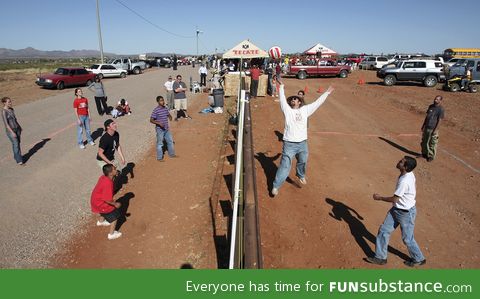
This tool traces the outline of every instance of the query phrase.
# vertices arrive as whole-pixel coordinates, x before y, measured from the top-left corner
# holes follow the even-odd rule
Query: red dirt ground
[[[271,198],[268,193],[280,160],[283,119],[278,103],[269,97],[252,100],[256,172],[260,207],[262,248],[265,268],[376,268],[363,260],[374,248],[375,235],[389,208],[388,203],[374,201],[371,196],[375,192],[390,196],[393,192],[398,174],[395,165],[404,155],[419,152],[420,130],[426,108],[437,94],[443,94],[446,118],[441,127],[437,160],[428,163],[419,157],[416,172],[417,182],[417,216],[415,236],[428,261],[427,268],[476,268],[480,267],[479,190],[480,98],[478,94],[444,92],[439,88],[428,88],[415,84],[406,84],[390,87],[381,85],[373,72],[357,71],[347,78],[284,79],[287,95],[295,94],[297,90],[308,87],[307,103],[320,95],[315,90],[333,85],[336,90],[309,120],[309,158],[307,172],[308,185],[301,187],[286,181],[277,197]],[[224,233],[226,221],[216,200],[229,200],[228,188],[233,170],[230,144],[224,141],[223,133],[226,115],[194,115],[193,121],[182,121],[172,126],[179,159],[156,163],[153,148],[147,157],[135,167],[135,175],[118,195],[128,206],[129,217],[122,227],[123,237],[114,241],[106,240],[107,228],[95,228],[93,216],[86,225],[88,233],[77,235],[53,263],[53,267],[66,268],[178,268],[186,265],[196,268],[225,267]],[[400,232],[396,231],[391,238],[387,268],[403,268],[403,260],[408,253],[401,240]],[[206,93],[203,101],[197,101],[196,111],[206,103]],[[230,127],[225,140],[233,140]],[[361,77],[367,84],[356,84]],[[295,181],[293,168],[289,178]]]

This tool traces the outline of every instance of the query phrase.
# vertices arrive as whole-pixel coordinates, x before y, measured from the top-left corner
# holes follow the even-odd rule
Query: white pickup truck
[[[128,58],[113,58],[115,59],[111,59],[108,63],[113,65],[118,69],[122,69],[126,70],[130,73],[136,74],[140,74],[146,67],[146,63],[142,61],[135,60]]]

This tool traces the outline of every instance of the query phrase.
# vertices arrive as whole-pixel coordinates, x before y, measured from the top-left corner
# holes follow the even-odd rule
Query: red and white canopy
[[[240,43],[228,51],[223,54],[223,58],[240,58],[247,59],[252,58],[269,57],[268,53],[265,51],[259,48],[251,42],[249,40],[245,40]]]
[[[317,53],[321,53],[322,55],[322,57],[329,57],[337,55],[337,52],[334,51],[330,49],[319,43],[303,52],[308,55],[317,55]]]

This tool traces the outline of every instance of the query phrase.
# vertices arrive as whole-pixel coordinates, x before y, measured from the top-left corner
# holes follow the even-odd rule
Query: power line
[[[195,36],[186,36],[178,34],[175,33],[167,30],[155,24],[134,10],[129,7],[119,0],[114,0],[124,7],[129,10],[136,15],[148,23],[160,30],[170,34],[181,38],[195,38]]]

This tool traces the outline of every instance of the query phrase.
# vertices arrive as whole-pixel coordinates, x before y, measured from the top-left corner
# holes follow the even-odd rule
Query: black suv
[[[384,68],[377,71],[377,77],[383,79],[385,85],[388,86],[394,85],[398,81],[413,81],[422,82],[427,87],[434,87],[440,81],[445,80],[444,67],[440,61],[432,60],[427,60],[414,59],[410,60],[401,60],[396,63],[394,67]]]

